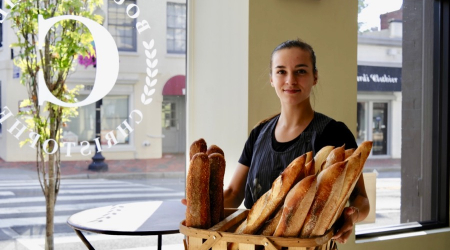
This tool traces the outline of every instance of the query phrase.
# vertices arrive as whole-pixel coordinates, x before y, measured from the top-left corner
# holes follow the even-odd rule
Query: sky
[[[362,10],[358,17],[358,22],[364,22],[364,23],[361,29],[362,30],[370,29],[372,27],[378,27],[379,29],[380,24],[379,15],[384,13],[389,12],[400,9],[400,8],[404,0],[365,0],[365,2],[368,6]]]

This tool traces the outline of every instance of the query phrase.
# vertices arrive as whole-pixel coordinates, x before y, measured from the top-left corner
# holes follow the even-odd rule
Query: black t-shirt
[[[339,147],[345,144],[345,149],[355,148],[356,150],[357,146],[354,136],[348,128],[344,123],[331,120],[326,126],[320,136],[316,138],[314,145],[315,152],[318,152],[322,147],[327,146],[332,146]],[[239,160],[239,163],[246,166],[250,166],[253,153],[253,147],[259,135],[261,130],[267,123],[261,123],[256,127],[252,130],[246,143],[245,144],[243,151]],[[296,138],[288,142],[283,142],[283,143],[276,141],[273,129],[271,132],[272,142],[272,146],[274,150],[278,152],[282,152],[289,148],[293,144],[300,138],[300,135]]]

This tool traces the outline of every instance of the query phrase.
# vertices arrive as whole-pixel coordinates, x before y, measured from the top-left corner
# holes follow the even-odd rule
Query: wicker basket
[[[333,234],[333,230],[329,230],[325,235],[319,237],[309,238],[279,237],[256,235],[236,234],[231,232],[247,217],[248,210],[225,209],[225,215],[229,215],[225,219],[209,229],[201,229],[186,227],[184,220],[180,225],[180,232],[188,237],[189,244],[185,245],[186,250],[227,250],[228,243],[232,242],[239,243],[239,250],[253,250],[257,249],[274,250],[280,250],[284,249],[291,250],[332,250],[337,249],[335,242],[331,240]]]

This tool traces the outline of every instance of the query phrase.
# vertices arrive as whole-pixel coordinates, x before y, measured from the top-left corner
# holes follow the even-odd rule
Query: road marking
[[[13,192],[9,191],[2,191],[4,192],[0,192],[0,196],[15,196],[15,194]]]
[[[167,197],[171,197],[175,196],[180,197],[184,197],[185,193],[183,192],[172,192],[170,193],[163,193],[149,194],[145,193],[141,194],[113,194],[91,195],[84,195],[62,196],[58,196],[57,199],[59,201],[67,201],[88,200],[103,200],[116,199],[139,198],[146,198]],[[44,197],[24,197],[22,198],[12,198],[0,199],[0,204],[24,203],[39,202],[43,202],[45,201]]]

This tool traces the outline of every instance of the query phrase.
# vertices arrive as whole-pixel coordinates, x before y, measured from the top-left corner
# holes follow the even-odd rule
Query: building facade
[[[115,40],[119,53],[120,66],[118,78],[112,90],[102,99],[101,114],[102,154],[108,159],[134,159],[159,158],[164,153],[184,152],[185,139],[185,101],[186,89],[185,85],[186,37],[186,0],[156,1],[127,0],[120,5],[112,0],[107,0],[96,12],[104,17],[103,25]],[[28,98],[26,88],[19,83],[21,71],[14,65],[12,59],[20,52],[10,49],[10,44],[16,41],[15,31],[10,28],[9,20],[5,20],[2,25],[2,44],[0,50],[0,107],[6,107],[14,114],[18,114],[20,102]],[[62,160],[90,160],[95,150],[95,103],[78,108],[79,115],[64,125],[62,141],[73,142],[77,145],[70,148],[61,147]],[[0,127],[0,158],[6,161],[35,161],[34,149],[26,145],[20,148],[19,143],[28,138],[28,132],[16,138],[17,132],[9,131],[18,117],[5,120]],[[74,71],[67,79],[68,88],[83,85],[78,99],[83,100],[92,91],[96,72],[95,63],[76,64]],[[154,56],[158,61],[155,67],[159,72],[153,77],[158,80],[152,83],[154,90],[151,103],[146,106],[141,100],[147,76],[147,56],[144,42],[148,43],[154,39]],[[144,21],[148,22],[148,28],[140,32],[135,28],[136,24]],[[109,145],[105,137],[111,132],[117,140],[117,144]],[[124,127],[126,121],[132,129],[124,135],[116,128],[120,126]],[[136,113],[132,111],[140,111],[142,118],[140,124],[136,123]],[[89,149],[83,149],[80,143],[87,140],[90,144]],[[88,151],[92,151],[90,155],[85,155]]]
[[[358,66],[357,82],[358,86],[357,101],[357,140],[358,144],[366,140],[373,140],[374,143],[371,157],[396,158],[401,158],[401,143],[402,99],[402,24],[401,20],[395,19],[391,19],[386,29],[383,29],[383,24],[381,30],[363,33],[358,36],[358,52],[357,56]],[[390,15],[385,14],[381,16],[381,24],[387,23],[385,19]],[[396,16],[401,15],[397,11]]]

